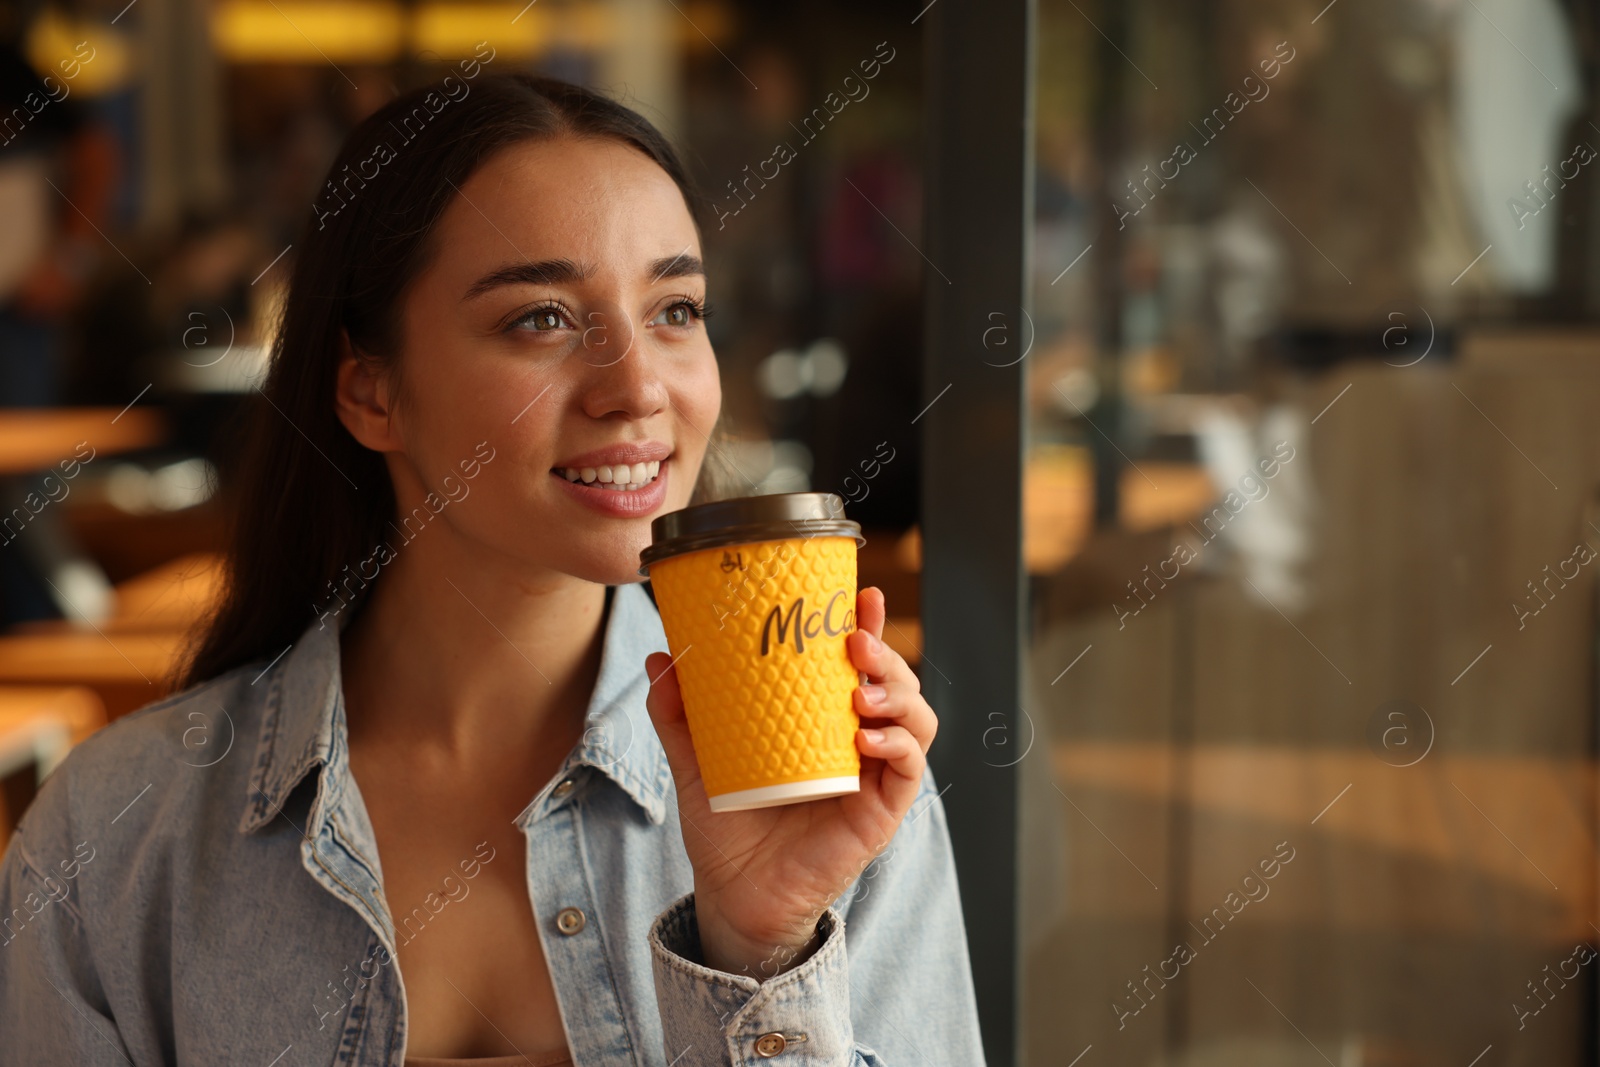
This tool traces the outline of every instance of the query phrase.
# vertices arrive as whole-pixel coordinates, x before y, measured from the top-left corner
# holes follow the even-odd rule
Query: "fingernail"
[[[882,742],[884,735],[882,730],[874,729],[863,729],[862,732],[867,741],[875,744]]]
[[[860,686],[866,699],[870,703],[875,704],[882,703],[886,699],[887,693],[885,687],[873,684]]]

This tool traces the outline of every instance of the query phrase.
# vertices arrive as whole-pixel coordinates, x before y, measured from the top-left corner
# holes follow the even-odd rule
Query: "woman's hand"
[[[766,980],[803,961],[819,943],[815,928],[821,916],[888,844],[918,792],[937,723],[936,714],[920,694],[920,682],[904,659],[880,641],[886,614],[882,590],[871,586],[857,594],[857,629],[845,639],[852,663],[868,677],[851,698],[862,722],[855,739],[862,763],[860,792],[832,798],[737,812],[711,812],[684,713],[677,677],[668,653],[652,653],[645,662],[652,683],[646,703],[675,778],[684,843],[695,874],[695,905],[705,966]]]

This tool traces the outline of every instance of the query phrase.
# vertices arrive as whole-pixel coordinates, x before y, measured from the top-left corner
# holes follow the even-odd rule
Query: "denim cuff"
[[[792,969],[765,981],[711,969],[702,963],[693,891],[679,898],[652,923],[649,938],[667,1061],[675,1067],[705,1064],[734,1067],[760,1064],[814,1067],[856,1062],[850,1008],[850,987],[843,917],[830,906],[819,919],[817,929],[823,940],[810,957]]]

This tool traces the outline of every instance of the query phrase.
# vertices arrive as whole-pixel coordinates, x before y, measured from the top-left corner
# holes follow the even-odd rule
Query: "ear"
[[[388,379],[379,373],[375,363],[357,352],[345,329],[341,328],[339,338],[339,364],[336,383],[335,404],[338,417],[356,440],[366,447],[380,453],[400,450],[401,444],[397,428],[392,417],[392,406]]]

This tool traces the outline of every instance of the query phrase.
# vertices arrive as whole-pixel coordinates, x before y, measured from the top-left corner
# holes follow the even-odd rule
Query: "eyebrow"
[[[515,263],[500,267],[483,276],[466,291],[464,299],[470,300],[503,285],[555,285],[580,283],[592,277],[596,270],[591,266],[577,264],[566,258]],[[648,263],[646,271],[653,283],[662,279],[705,274],[703,262],[696,256],[681,253],[672,257],[663,257]]]

